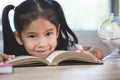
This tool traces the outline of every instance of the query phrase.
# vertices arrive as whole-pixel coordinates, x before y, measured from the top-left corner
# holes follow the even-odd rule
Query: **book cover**
[[[0,63],[0,74],[8,74],[13,73],[13,69],[12,65],[3,63]]]

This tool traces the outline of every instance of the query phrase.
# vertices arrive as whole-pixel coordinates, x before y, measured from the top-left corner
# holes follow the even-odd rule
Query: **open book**
[[[17,66],[17,67],[21,66],[25,66],[26,64],[26,66],[39,65],[46,65],[51,66],[56,65],[60,65],[65,64],[63,65],[68,64],[78,64],[82,62],[89,63],[102,64],[97,62],[96,61],[94,58],[94,56],[88,54],[83,52],[83,53],[76,52],[72,51],[55,51],[49,55],[46,59],[38,58],[40,57],[30,56],[19,56],[12,60],[8,61],[5,62],[8,64],[12,64],[13,66]]]

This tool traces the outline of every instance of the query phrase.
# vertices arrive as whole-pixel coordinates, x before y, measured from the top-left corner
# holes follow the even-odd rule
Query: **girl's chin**
[[[47,58],[49,54],[50,53],[39,53],[32,55],[35,56],[42,58]]]

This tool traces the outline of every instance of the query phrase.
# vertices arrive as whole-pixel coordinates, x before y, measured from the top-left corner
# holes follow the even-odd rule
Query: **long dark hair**
[[[56,48],[56,50],[66,50],[71,46],[75,44],[73,43],[78,43],[77,37],[75,35],[69,27],[67,23],[62,9],[59,3],[53,0],[26,0],[16,7],[16,8],[12,5],[5,6],[7,7],[4,9],[2,19],[3,27],[7,26],[10,28],[8,28],[11,33],[8,33],[12,35],[13,35],[12,30],[11,31],[9,22],[8,18],[8,14],[10,10],[15,8],[14,14],[14,25],[16,30],[19,34],[21,37],[21,33],[24,28],[24,26],[29,24],[36,19],[40,18],[41,17],[49,21],[57,27],[60,23],[61,28],[60,26],[60,33],[58,39],[58,44]]]

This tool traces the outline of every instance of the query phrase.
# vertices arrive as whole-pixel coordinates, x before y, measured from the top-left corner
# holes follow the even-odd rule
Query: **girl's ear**
[[[59,37],[60,29],[60,23],[57,28],[57,39]]]
[[[17,44],[23,45],[23,44],[19,35],[18,32],[15,31],[14,34],[15,37],[17,42],[19,43]]]

